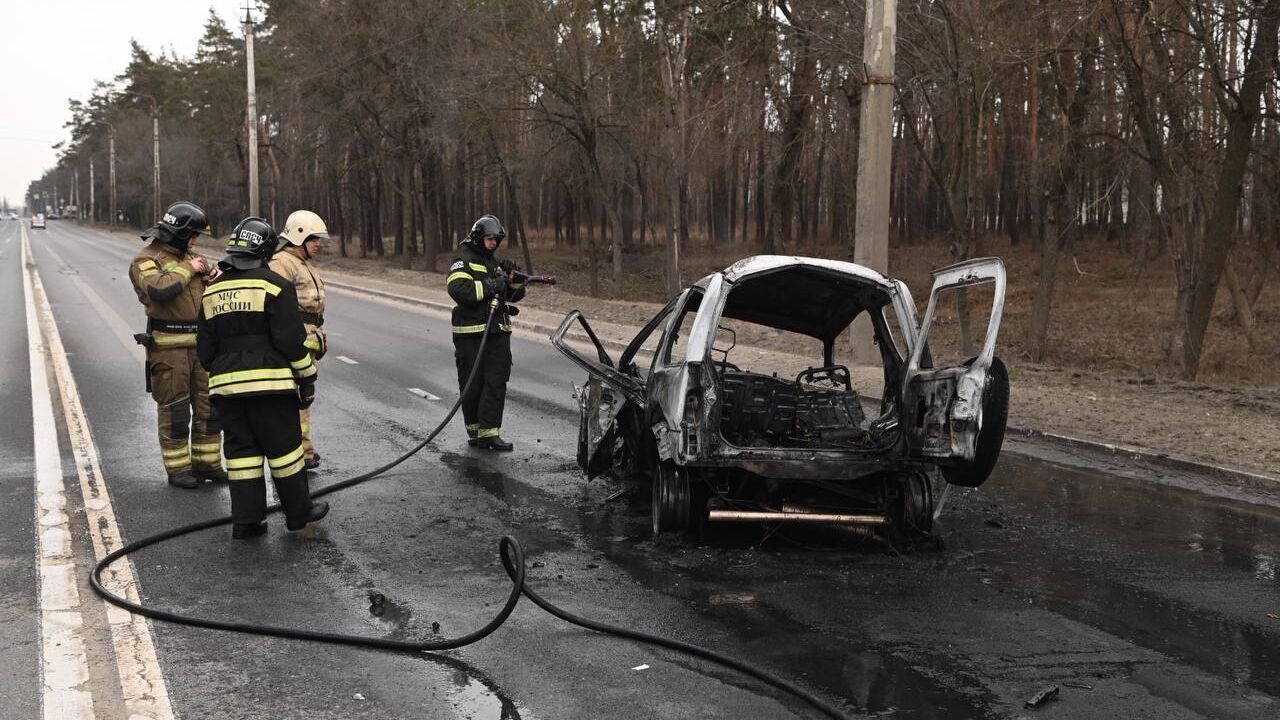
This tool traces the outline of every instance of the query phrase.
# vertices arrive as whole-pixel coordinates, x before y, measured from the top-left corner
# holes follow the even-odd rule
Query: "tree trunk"
[[[1174,257],[1178,284],[1173,333],[1169,350],[1170,365],[1182,379],[1194,379],[1198,373],[1203,344],[1219,281],[1234,240],[1243,182],[1258,116],[1261,93],[1270,78],[1277,47],[1277,32],[1280,27],[1280,0],[1268,0],[1259,11],[1259,23],[1236,104],[1230,108],[1227,140],[1214,191],[1212,209],[1205,224],[1195,231],[1187,231]]]
[[[1040,244],[1039,278],[1037,292],[1028,330],[1027,343],[1027,350],[1030,360],[1037,363],[1041,362],[1045,356],[1053,295],[1056,284],[1056,275],[1060,245],[1057,239],[1060,233],[1058,222],[1062,204],[1056,198],[1049,198],[1044,202],[1043,213],[1045,237]]]

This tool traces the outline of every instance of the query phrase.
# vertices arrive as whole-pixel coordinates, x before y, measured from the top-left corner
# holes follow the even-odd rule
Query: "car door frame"
[[[904,373],[902,391],[903,425],[910,455],[971,461],[976,453],[977,436],[982,424],[983,397],[987,387],[1006,296],[1007,276],[1003,262],[997,257],[971,259],[933,270],[933,283],[926,312],[920,322],[915,342]],[[943,291],[994,283],[993,302],[982,349],[973,360],[962,365],[940,368],[921,368],[922,360],[928,352],[928,336],[936,314],[939,296]],[[949,435],[947,447],[942,447],[937,438],[930,442],[930,428],[925,425],[939,426],[944,422]]]

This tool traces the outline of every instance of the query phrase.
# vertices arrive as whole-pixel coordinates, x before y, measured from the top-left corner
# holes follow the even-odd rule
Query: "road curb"
[[[1157,466],[1177,471],[1197,473],[1236,483],[1247,484],[1259,483],[1280,485],[1280,478],[1257,472],[1205,462],[1174,454],[1160,452],[1134,446],[1117,443],[1111,443],[1054,432],[1023,428],[1007,427],[1007,434],[1020,436],[1029,439],[1046,441],[1052,444],[1070,448],[1079,449],[1141,461]]]
[[[1196,460],[1186,457],[1118,443],[1111,443],[1056,432],[1012,427],[1007,428],[1006,434],[1046,442],[1063,447],[1086,450],[1102,454],[1122,457],[1177,471],[1196,473],[1240,484],[1267,484],[1280,485],[1280,478],[1261,473]],[[326,280],[326,285],[356,293],[362,293],[450,312],[454,306],[423,298],[417,298],[386,291],[361,287],[342,282]],[[559,328],[536,322],[521,322],[519,329],[543,333],[549,336]],[[628,344],[600,336],[601,344],[611,349],[624,350]]]

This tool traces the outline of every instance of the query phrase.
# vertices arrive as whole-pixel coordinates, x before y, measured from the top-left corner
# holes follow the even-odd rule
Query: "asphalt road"
[[[152,548],[131,558],[138,588],[147,604],[206,616],[396,638],[456,637],[486,622],[510,587],[497,561],[496,540],[504,532],[519,536],[530,558],[530,582],[550,599],[587,616],[716,648],[788,677],[858,715],[916,718],[1255,718],[1280,716],[1280,619],[1280,539],[1280,509],[1184,490],[1142,468],[1111,466],[1045,449],[1048,460],[1006,453],[993,479],[981,490],[950,495],[941,548],[889,549],[832,532],[718,531],[700,541],[651,542],[647,537],[647,496],[604,482],[584,483],[575,469],[576,413],[570,387],[581,375],[541,337],[518,335],[503,435],[517,444],[512,455],[483,455],[467,449],[459,418],[434,445],[380,479],[330,497],[334,510],[313,532],[286,534],[277,516],[263,541],[233,543],[224,527]],[[812,709],[758,683],[702,661],[569,627],[525,602],[496,634],[466,649],[435,655],[388,653],[148,624],[169,716],[188,718],[812,718]],[[143,389],[141,354],[128,335],[142,327],[142,313],[125,272],[136,247],[74,223],[55,221],[30,236],[33,259],[57,325],[121,535],[135,538],[229,510],[224,488],[181,491],[165,485],[154,432],[154,407]],[[314,438],[326,461],[316,487],[367,470],[415,445],[446,412],[457,388],[447,317],[410,304],[332,291],[326,319],[331,351],[321,363]],[[19,222],[0,227],[0,553],[0,716],[40,718],[49,651],[40,641],[49,585],[41,585],[34,488],[38,423],[28,349]],[[76,551],[88,692],[97,717],[128,717],[135,653],[123,658],[108,615],[84,582],[96,538],[85,519],[102,508],[82,500],[74,438],[62,395],[52,399],[64,479],[71,547]],[[1034,710],[1024,700],[1054,683],[1059,697]],[[377,613],[369,608],[371,591],[387,597]]]

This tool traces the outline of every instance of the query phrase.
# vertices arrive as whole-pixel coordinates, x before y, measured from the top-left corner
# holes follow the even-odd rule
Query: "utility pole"
[[[89,159],[89,203],[88,218],[91,224],[96,221],[95,186],[94,160],[92,156]]]
[[[72,196],[71,203],[76,207],[77,219],[79,218],[82,210],[81,206],[78,176],[78,167],[73,167],[73,175]]]
[[[113,124],[109,129],[109,214],[108,222],[109,226],[115,226],[117,217],[116,202],[116,162],[115,139],[115,130]]]
[[[254,4],[253,0],[246,0],[243,28],[245,37],[247,81],[247,102],[246,121],[248,136],[248,175],[249,215],[260,216],[259,208],[258,149],[254,56],[253,45],[254,37],[252,13]]]
[[[892,146],[892,107],[894,95],[896,0],[869,0],[865,4],[866,15],[863,58],[865,78],[863,83],[857,168],[856,211],[853,250],[854,262],[886,274],[888,270],[888,241]],[[864,313],[854,324],[851,340],[854,359],[858,364],[879,364],[880,357],[872,341],[872,325]]]
[[[159,123],[159,110],[153,97],[152,101],[153,137],[153,177],[154,195],[153,216],[159,219],[161,210],[160,197],[160,146]]]

